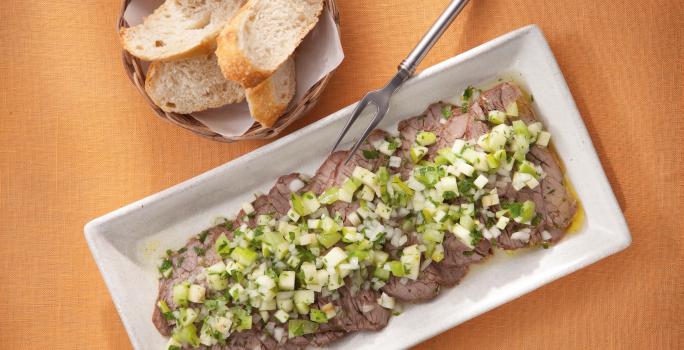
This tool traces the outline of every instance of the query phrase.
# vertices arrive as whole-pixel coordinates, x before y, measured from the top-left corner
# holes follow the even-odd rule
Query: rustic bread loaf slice
[[[208,54],[181,60],[166,62],[153,62],[150,66],[146,79],[145,90],[154,103],[164,111],[185,114],[223,106],[228,104],[241,102],[244,98],[244,89],[237,82],[226,80],[220,71],[215,54]]]
[[[323,0],[250,0],[245,5],[223,30],[217,39],[218,45],[217,54],[222,72],[228,79],[240,82],[246,88],[254,87],[272,75],[293,53],[310,30],[314,27],[317,22],[323,7]]]
[[[230,20],[245,2],[245,0],[167,0],[140,24],[129,28],[121,28],[120,35],[124,49],[136,57],[146,60],[167,60],[178,59],[201,53],[207,53],[215,48],[215,38],[228,20]]]
[[[296,88],[295,68],[294,59],[291,57],[280,66],[273,75],[265,80],[255,87],[246,90],[246,97],[252,117],[266,127],[272,127],[288,106],[295,94]]]

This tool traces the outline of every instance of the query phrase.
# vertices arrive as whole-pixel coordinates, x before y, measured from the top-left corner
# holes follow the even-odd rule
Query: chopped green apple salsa
[[[364,151],[364,157],[370,159],[385,155],[389,164],[374,171],[358,166],[340,187],[329,187],[319,195],[312,192],[291,193],[289,212],[285,216],[257,215],[251,203],[245,203],[242,208],[246,215],[256,216],[256,228],[243,224],[232,231],[232,237],[220,236],[212,248],[223,260],[204,269],[203,275],[173,286],[174,309],[161,300],[157,306],[168,320],[175,320],[175,328],[168,349],[224,344],[231,333],[250,329],[255,312],[262,319],[276,322],[275,331],[290,338],[313,333],[337,315],[336,291],[347,283],[360,283],[379,291],[392,276],[415,281],[426,266],[445,258],[444,236],[453,235],[472,250],[484,239],[494,240],[513,223],[517,224],[511,239],[529,240],[530,228],[540,220],[533,201],[512,202],[503,200],[492,184],[502,174],[517,192],[525,188],[535,189],[546,175],[541,167],[525,159],[532,145],[547,147],[551,136],[538,121],[528,124],[516,119],[518,108],[514,101],[502,111],[491,111],[485,116],[492,128],[476,140],[469,141],[458,139],[447,147],[438,149],[431,162],[426,160],[440,140],[434,132],[422,130],[417,133],[406,159],[398,155],[399,139],[389,138],[373,145],[375,150]],[[343,218],[339,213],[330,213],[325,207],[339,201],[358,204],[358,208]],[[387,309],[400,310],[400,303],[383,292],[376,303]],[[165,259],[159,269],[163,277],[168,277],[174,266]],[[412,169],[410,176],[402,178],[397,169],[410,162]],[[399,250],[395,258],[387,252],[388,245]],[[410,241],[408,232],[417,232],[419,239]],[[442,108],[441,112],[447,119],[453,111]],[[548,241],[551,237],[545,230],[543,237]],[[483,212],[488,220],[479,220]],[[323,296],[328,302],[319,302]]]

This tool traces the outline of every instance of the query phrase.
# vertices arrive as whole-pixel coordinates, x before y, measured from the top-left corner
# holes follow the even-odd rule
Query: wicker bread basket
[[[293,122],[304,116],[309,109],[315,105],[319,97],[331,78],[333,70],[311,87],[299,101],[293,101],[285,112],[277,121],[273,127],[264,127],[256,121],[244,135],[229,137],[225,137],[213,131],[198,121],[190,114],[166,113],[154,104],[145,91],[145,82],[146,78],[142,68],[141,61],[122,49],[122,59],[125,70],[130,79],[159,117],[181,127],[191,131],[203,137],[220,142],[232,142],[251,139],[266,139],[274,137]],[[331,13],[339,32],[339,12],[334,0],[325,0],[325,5]],[[123,0],[117,31],[128,26],[124,18],[124,13],[132,0]]]

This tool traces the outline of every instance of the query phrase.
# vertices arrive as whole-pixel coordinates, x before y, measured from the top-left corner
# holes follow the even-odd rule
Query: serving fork
[[[352,148],[344,164],[348,162],[368,136],[377,126],[384,117],[388,111],[390,99],[394,92],[409,78],[414,74],[416,68],[434,45],[469,1],[470,0],[453,0],[406,58],[401,63],[395,76],[381,89],[369,92],[364,97],[357,105],[340,134],[331,152],[335,151],[351,127],[360,115],[369,105],[373,105],[376,109],[376,113],[371,122]]]

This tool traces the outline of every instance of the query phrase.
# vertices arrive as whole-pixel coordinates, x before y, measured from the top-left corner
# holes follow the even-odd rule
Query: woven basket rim
[[[334,74],[335,70],[333,70],[323,77],[307,91],[301,99],[290,104],[284,114],[280,116],[273,127],[264,127],[256,121],[244,135],[226,137],[211,130],[191,115],[165,112],[155,105],[145,90],[145,75],[142,68],[142,60],[141,60],[122,49],[122,64],[129,79],[143,96],[156,115],[164,120],[190,131],[202,137],[221,142],[234,142],[243,140],[262,139],[269,139],[278,135],[288,126],[305,115],[307,111],[316,104],[320,96]],[[334,0],[324,0],[326,6],[332,15],[338,31],[340,31],[340,15]],[[117,25],[117,32],[129,26],[124,17],[125,11],[133,0],[123,0]]]

